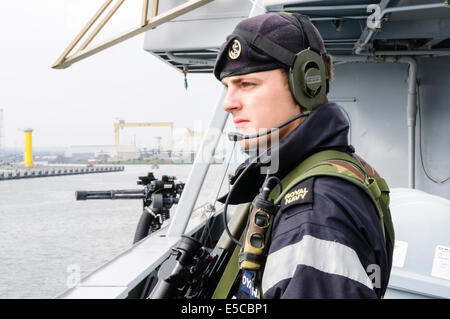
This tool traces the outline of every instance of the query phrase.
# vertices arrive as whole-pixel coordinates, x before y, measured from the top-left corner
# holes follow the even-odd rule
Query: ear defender
[[[289,70],[289,83],[292,95],[297,103],[309,111],[312,111],[324,102],[327,92],[327,86],[325,65],[321,56],[317,53],[309,48],[302,51],[297,54],[293,65]]]

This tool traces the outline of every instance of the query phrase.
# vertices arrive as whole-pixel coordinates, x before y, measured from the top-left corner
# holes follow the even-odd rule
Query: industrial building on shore
[[[127,160],[139,158],[141,154],[139,150],[136,146],[130,145],[77,145],[75,146],[71,146],[66,149],[64,153],[64,157],[69,158],[75,161],[94,158],[100,160]]]

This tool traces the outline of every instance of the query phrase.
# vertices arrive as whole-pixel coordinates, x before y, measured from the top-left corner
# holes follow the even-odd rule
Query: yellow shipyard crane
[[[124,128],[125,127],[170,127],[170,147],[172,151],[173,149],[173,122],[126,122],[123,120],[119,120],[118,122],[114,123],[115,139],[115,145],[118,146],[120,145],[119,134],[119,130]]]

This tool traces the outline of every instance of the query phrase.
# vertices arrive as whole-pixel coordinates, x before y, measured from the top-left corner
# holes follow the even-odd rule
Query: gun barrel
[[[145,191],[142,189],[135,189],[133,190],[120,190],[98,191],[76,191],[76,200],[85,200],[106,199],[114,200],[117,199],[143,199],[145,196]]]

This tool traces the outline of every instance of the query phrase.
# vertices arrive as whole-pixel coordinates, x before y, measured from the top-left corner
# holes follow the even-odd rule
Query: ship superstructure
[[[396,235],[396,245],[390,283],[386,298],[423,298],[450,297],[450,268],[447,261],[450,255],[450,237],[447,229],[450,224],[450,177],[449,146],[450,128],[447,124],[450,114],[450,110],[447,106],[450,94],[447,88],[450,65],[450,10],[448,1],[402,0],[368,0],[242,1],[236,0],[190,1],[172,0],[159,3],[158,9],[162,16],[157,16],[154,8],[147,7],[139,32],[146,32],[144,49],[183,73],[211,73],[220,44],[242,18],[265,12],[296,12],[308,15],[322,34],[328,52],[333,55],[335,79],[331,86],[329,99],[339,104],[351,123],[350,141],[359,154],[375,166],[391,187],[391,207]],[[225,90],[220,97],[180,200],[170,220],[165,227],[153,233],[82,280],[80,284],[58,296],[64,298],[127,298],[146,297],[143,287],[148,291],[157,280],[157,271],[181,236],[200,232],[205,224],[205,215],[212,214],[219,222],[223,207],[215,200],[221,186],[219,182],[210,201],[198,209],[196,201],[200,192],[217,144],[228,118],[222,107]],[[114,44],[114,40],[88,52],[86,47],[67,59],[67,54],[58,60],[55,67],[65,67]],[[216,222],[212,237],[217,240],[223,230],[223,224]],[[222,169],[223,177],[229,172],[226,159]],[[119,37],[121,41],[137,32]]]

